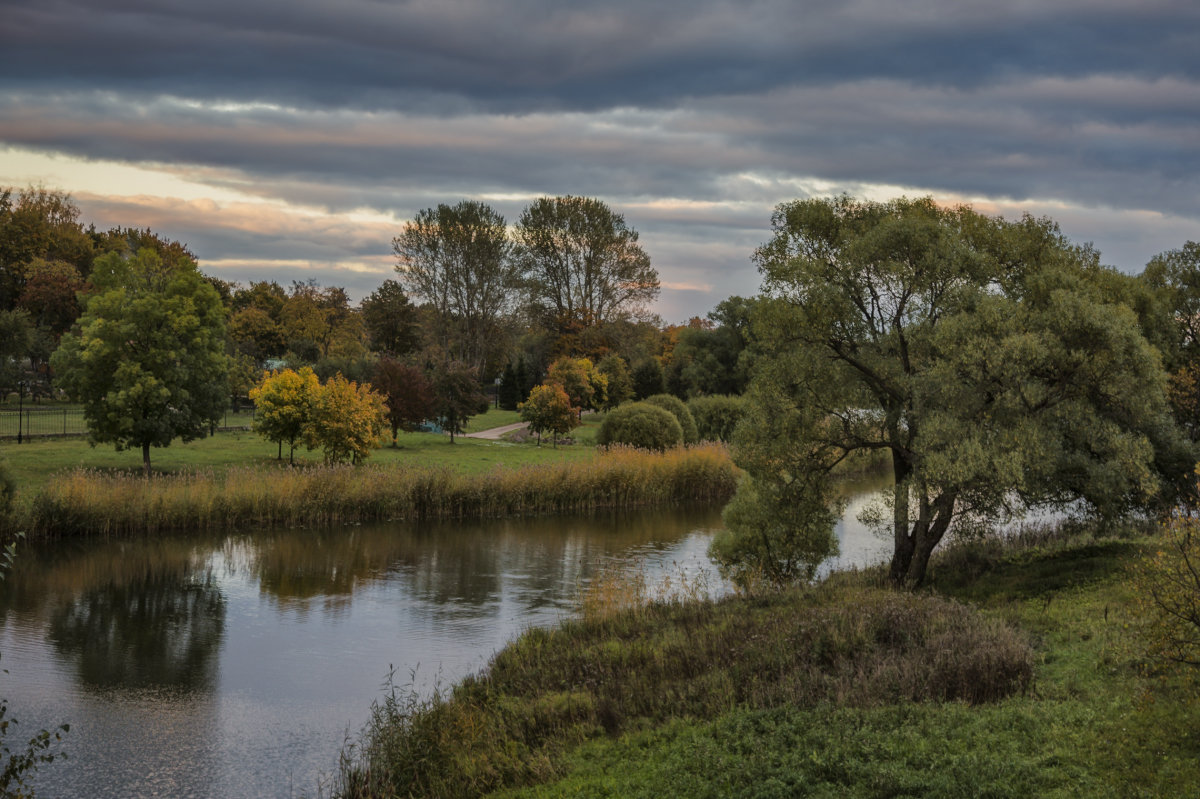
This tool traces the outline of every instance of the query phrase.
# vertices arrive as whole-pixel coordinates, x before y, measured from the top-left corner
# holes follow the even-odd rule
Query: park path
[[[493,440],[498,440],[506,434],[526,427],[528,423],[523,422],[519,423],[502,426],[472,433],[464,434],[460,437]]]

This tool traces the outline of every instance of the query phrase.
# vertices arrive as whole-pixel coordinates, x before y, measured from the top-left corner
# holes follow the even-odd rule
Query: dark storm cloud
[[[672,106],[683,98],[767,90],[780,86],[880,77],[964,88],[1032,73],[1077,76],[1099,73],[1196,76],[1195,35],[1200,9],[1185,3],[1076,2],[971,4],[954,1],[905,3],[879,2],[612,2],[596,3],[343,0],[337,3],[300,0],[261,2],[147,2],[107,0],[18,0],[6,3],[0,35],[7,55],[2,86],[47,90],[104,87],[121,92],[248,100],[267,98],[299,106],[457,111],[470,106],[495,111],[607,108],[616,105]]]
[[[1116,0],[1023,0],[986,4],[949,0],[804,2],[571,2],[416,0],[150,2],[146,0],[0,0],[0,144],[144,166],[271,203],[343,213],[368,208],[376,221],[333,222],[226,204],[222,209],[145,197],[121,210],[119,201],[92,198],[120,223],[148,224],[185,240],[227,274],[249,274],[255,261],[322,277],[353,270],[342,283],[367,287],[388,272],[391,235],[419,209],[469,196],[488,200],[512,221],[534,195],[574,193],[602,197],[638,229],[665,282],[663,315],[672,320],[703,312],[729,293],[752,293],[756,280],[748,256],[767,237],[771,208],[779,201],[813,194],[927,192],[984,203],[1011,215],[1028,209],[1062,218],[1068,236],[1094,240],[1116,265],[1137,271],[1149,256],[1200,234],[1200,5]]]

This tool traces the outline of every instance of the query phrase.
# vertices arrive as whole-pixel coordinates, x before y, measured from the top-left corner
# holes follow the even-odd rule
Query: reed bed
[[[659,453],[620,447],[605,450],[589,461],[495,469],[483,475],[465,475],[446,468],[353,467],[265,468],[236,467],[223,471],[204,470],[149,478],[81,469],[53,477],[33,498],[22,525],[35,537],[144,535],[173,531],[238,529],[267,526],[331,526],[383,520],[471,519],[632,508],[681,503],[726,501],[736,488],[737,471],[724,445],[705,444]]]

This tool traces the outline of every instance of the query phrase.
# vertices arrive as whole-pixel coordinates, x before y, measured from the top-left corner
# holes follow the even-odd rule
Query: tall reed
[[[689,502],[726,500],[734,491],[738,472],[723,445],[708,444],[659,453],[625,448],[606,449],[588,461],[496,469],[484,475],[464,475],[445,468],[422,469],[372,466],[340,466],[297,468],[232,468],[222,472],[198,471],[147,478],[82,469],[53,478],[33,497],[24,526],[35,536],[115,536],[189,530],[238,529],[250,526],[326,526],[380,520],[465,519],[641,507]]]

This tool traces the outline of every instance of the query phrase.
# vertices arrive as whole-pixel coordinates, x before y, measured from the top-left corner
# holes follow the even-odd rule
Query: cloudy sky
[[[1012,217],[1028,212],[1054,217],[1073,240],[1095,242],[1107,263],[1137,273],[1152,255],[1200,238],[1200,3],[1121,0],[908,0],[718,2],[714,0],[414,0],[0,0],[0,187],[39,184],[71,192],[88,223],[145,226],[190,245],[205,271],[230,280],[314,278],[364,296],[392,274],[391,239],[419,209],[468,197],[488,201],[512,221],[535,196],[565,194],[597,196],[625,215],[660,273],[664,288],[656,310],[669,322],[705,313],[728,294],[754,294],[759,279],[748,257],[768,237],[771,209],[782,200],[844,192],[875,199],[926,194]]]

